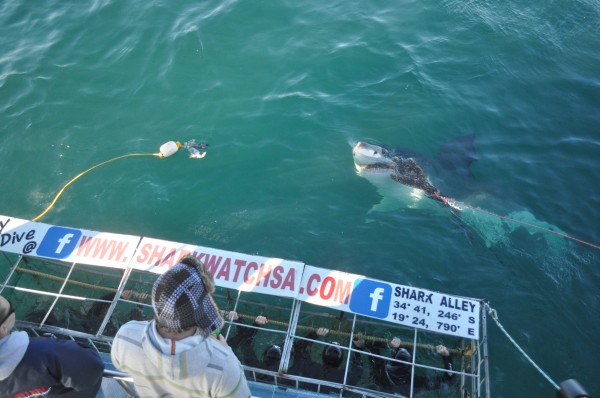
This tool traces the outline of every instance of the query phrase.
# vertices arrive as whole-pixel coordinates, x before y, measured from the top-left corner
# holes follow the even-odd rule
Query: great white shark
[[[396,199],[400,199],[404,196],[406,201],[410,202],[410,207],[416,207],[423,197],[428,197],[443,207],[447,207],[460,211],[461,209],[455,201],[443,195],[440,189],[433,184],[424,168],[426,163],[429,168],[435,168],[421,156],[406,150],[394,150],[375,144],[359,141],[353,147],[352,151],[355,167],[358,174],[371,181],[378,189],[383,198],[382,202],[372,209],[376,211],[386,211],[401,206]],[[467,170],[474,157],[467,152],[462,160],[464,164],[458,167],[457,161],[451,162],[446,161],[448,168]],[[467,151],[472,145],[472,136],[462,139],[467,145]],[[397,183],[401,184],[400,188]]]
[[[356,142],[351,149],[357,174],[374,184],[382,198],[381,202],[373,207],[370,211],[385,212],[395,210],[403,207],[448,209],[464,225],[475,231],[483,240],[487,247],[500,243],[507,244],[511,234],[521,227],[528,231],[530,235],[539,234],[542,229],[564,233],[554,225],[538,220],[529,211],[523,210],[514,211],[505,216],[500,216],[472,205],[467,205],[466,200],[479,204],[486,203],[496,208],[498,200],[483,191],[471,196],[467,194],[460,196],[470,198],[460,202],[444,195],[441,189],[433,183],[429,173],[447,173],[443,178],[436,177],[447,189],[452,185],[449,181],[455,181],[448,174],[460,174],[459,178],[471,177],[470,168],[471,162],[475,159],[474,154],[473,135],[457,138],[442,146],[437,162],[432,162],[412,151],[396,149],[362,141]],[[550,248],[563,248],[565,243],[560,237],[543,234]],[[463,180],[461,186],[466,187]]]
[[[440,202],[445,205],[447,204],[439,189],[432,185],[424,170],[415,158],[392,153],[384,147],[359,141],[354,146],[352,151],[355,166],[359,175],[378,174],[388,175],[391,179],[408,187],[421,191],[427,196],[432,199]]]

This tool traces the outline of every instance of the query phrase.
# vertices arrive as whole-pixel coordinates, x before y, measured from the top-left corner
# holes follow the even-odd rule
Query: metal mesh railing
[[[252,345],[259,359],[268,346],[275,343],[281,346],[283,355],[277,369],[268,369],[243,362],[248,380],[283,391],[300,389],[315,392],[333,392],[340,396],[356,396],[371,397],[394,396],[394,390],[382,391],[373,378],[373,362],[395,365],[384,347],[396,336],[401,339],[400,347],[408,348],[414,359],[409,363],[412,382],[424,376],[433,380],[451,374],[455,381],[446,388],[424,393],[418,396],[490,397],[487,356],[487,336],[484,313],[482,316],[482,338],[478,341],[432,333],[318,306],[288,298],[217,288],[215,300],[224,311],[235,311],[239,317],[237,321],[227,320],[223,333],[229,341],[242,328],[257,328]],[[19,327],[33,334],[53,333],[61,338],[84,340],[92,345],[110,361],[109,354],[113,336],[121,325],[130,320],[152,319],[153,315],[150,299],[151,289],[156,275],[147,272],[65,263],[3,253],[0,258],[1,292],[15,304]],[[310,343],[309,357],[314,362],[319,364],[322,351],[335,341],[343,352],[343,378],[336,380],[310,378],[293,373],[294,345],[301,342]],[[127,376],[109,367],[105,377],[117,380],[130,395],[134,391]],[[439,344],[445,345],[453,357],[453,370],[445,369],[434,347]],[[350,383],[351,357],[360,356],[362,370],[359,378]],[[364,340],[366,347],[378,345],[384,348],[382,354],[352,345],[356,337]],[[328,328],[327,336],[311,340],[306,336],[319,328]],[[268,317],[268,323],[263,326],[252,325],[257,315]]]

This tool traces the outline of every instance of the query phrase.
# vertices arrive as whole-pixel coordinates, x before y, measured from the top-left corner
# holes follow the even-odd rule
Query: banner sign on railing
[[[274,258],[250,255],[193,245],[162,240],[49,225],[0,215],[0,251],[84,264],[122,268],[130,267],[144,271],[161,274],[178,262],[181,257],[190,253],[202,261],[213,275],[217,286],[284,297],[296,298],[314,304],[379,319],[406,326],[479,340],[480,302],[474,299],[448,295],[423,289],[380,281],[353,274],[305,265],[300,262]]]
[[[213,275],[217,286],[286,297],[296,297],[299,288],[303,267],[303,263],[275,258],[256,256],[204,247],[149,238],[143,238],[136,254],[130,265],[134,268],[161,274],[170,267],[177,263],[181,257],[190,254],[199,259]]]
[[[134,254],[140,237],[56,226],[9,217],[0,215],[0,250],[8,252],[58,260],[68,262],[73,262],[93,265],[126,268]]]
[[[311,303],[384,320],[389,322],[416,328],[479,340],[480,301],[473,299],[448,295],[427,290],[385,282],[358,275],[324,269],[306,265],[304,271],[298,299]]]

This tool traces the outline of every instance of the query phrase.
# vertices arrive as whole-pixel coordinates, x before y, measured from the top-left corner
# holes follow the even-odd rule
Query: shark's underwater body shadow
[[[357,174],[373,184],[383,199],[368,212],[386,212],[402,209],[419,209],[444,217],[449,217],[457,227],[461,228],[472,245],[491,249],[495,257],[503,264],[515,256],[526,256],[544,268],[556,267],[568,274],[574,273],[565,264],[570,245],[569,241],[558,234],[566,235],[558,227],[538,219],[530,212],[524,209],[507,211],[507,204],[502,202],[496,195],[492,195],[481,189],[471,172],[470,165],[475,159],[474,135],[456,137],[442,146],[436,159],[431,159],[409,150],[394,149],[364,142],[354,143],[352,151]],[[471,186],[470,192],[457,192],[456,186],[464,190],[464,186]]]

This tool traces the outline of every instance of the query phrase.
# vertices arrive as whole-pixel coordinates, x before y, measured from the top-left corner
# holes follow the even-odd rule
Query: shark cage
[[[412,396],[427,397],[490,397],[485,304],[481,301],[387,282],[292,261],[242,254],[175,242],[59,227],[0,216],[6,236],[30,236],[22,240],[14,239],[0,247],[0,293],[14,304],[18,327],[32,336],[52,336],[88,343],[97,350],[106,364],[101,395],[114,397],[137,396],[132,378],[114,368],[110,358],[112,340],[121,325],[131,320],[153,320],[151,293],[155,278],[188,253],[197,256],[214,276],[217,287],[214,297],[225,319],[225,326],[220,330],[242,363],[253,397],[311,397],[315,396],[382,397]],[[66,244],[67,232],[72,235]]]

